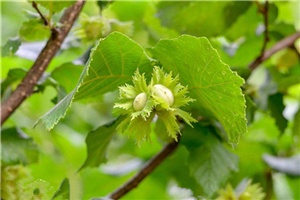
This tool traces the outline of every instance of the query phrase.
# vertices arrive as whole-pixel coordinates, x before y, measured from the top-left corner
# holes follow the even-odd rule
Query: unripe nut
[[[133,107],[135,111],[139,111],[143,110],[143,109],[145,106],[147,102],[147,94],[145,93],[142,93],[138,94],[135,98],[133,103]]]
[[[168,88],[163,85],[159,84],[155,84],[157,85],[154,85],[153,89],[153,93],[155,96],[163,98],[168,104],[170,106],[172,106],[174,102],[174,97],[172,92]]]

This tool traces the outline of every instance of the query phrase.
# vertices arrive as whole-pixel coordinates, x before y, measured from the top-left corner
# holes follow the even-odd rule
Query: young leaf
[[[5,57],[14,55],[14,53],[18,50],[20,45],[21,45],[21,40],[17,37],[15,38],[10,38],[6,43],[6,44],[1,47],[1,57]]]
[[[79,171],[86,167],[96,167],[100,165],[101,163],[105,163],[107,159],[106,156],[106,151],[109,144],[116,130],[116,128],[119,124],[121,120],[121,119],[114,121],[110,124],[101,126],[95,130],[88,133],[86,140],[88,154],[86,159],[84,163],[80,168]]]
[[[21,27],[19,33],[20,37],[25,39],[27,41],[37,41],[47,39],[50,37],[51,33],[50,29],[43,24],[42,20],[38,19],[31,19],[31,20],[24,22]]]
[[[42,4],[40,5],[46,8],[51,12],[59,12],[63,9],[69,7],[77,1],[39,1],[36,3]]]
[[[241,134],[246,133],[245,104],[245,100],[240,88],[240,87],[245,81],[235,73],[230,70],[229,66],[223,63],[215,49],[214,50],[206,38],[198,38],[191,36],[185,35],[176,39],[168,40],[169,39],[162,40],[153,48],[149,50],[162,64],[165,70],[172,71],[174,75],[180,74],[180,80],[183,85],[187,85],[190,92],[189,96],[197,101],[197,103],[193,104],[195,111],[204,116],[209,117],[213,117],[220,121],[227,133],[230,143],[237,143]]]
[[[5,129],[1,131],[1,160],[2,164],[7,165],[13,165],[23,163],[21,164],[26,165],[32,163],[37,162],[39,153],[39,150],[37,146],[34,142],[32,138],[28,138],[28,136],[21,130],[14,127],[12,128]]]
[[[70,186],[69,179],[65,178],[62,182],[59,189],[56,192],[52,198],[52,200],[59,199],[59,200],[63,200],[70,199]]]
[[[71,104],[76,92],[78,91],[75,100],[90,98],[105,94],[107,92],[116,90],[118,86],[130,82],[132,75],[138,67],[141,73],[145,72],[149,75],[152,70],[152,66],[150,58],[146,54],[142,47],[123,34],[115,32],[105,38],[100,40],[91,52],[90,58],[85,67],[74,90],[47,113],[38,120],[35,125],[41,121],[44,122],[47,129],[52,129],[59,120],[60,118],[64,117],[68,108]],[[89,71],[89,76],[85,77]]]
[[[183,130],[182,142],[186,147],[190,154],[188,160],[188,164],[190,168],[190,173],[202,187],[207,195],[210,196],[214,194],[218,190],[221,185],[225,183],[230,176],[232,171],[238,171],[238,156],[232,153],[224,147],[221,143],[214,135],[214,130],[209,130],[211,129],[201,127],[199,124],[195,124],[194,129],[187,127]]]
[[[22,68],[13,68],[8,71],[7,76],[1,83],[1,96],[2,96],[6,89],[10,86],[15,82],[24,78],[27,72],[27,70]]]

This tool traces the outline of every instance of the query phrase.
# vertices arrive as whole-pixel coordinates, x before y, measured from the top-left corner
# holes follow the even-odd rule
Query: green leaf
[[[245,137],[251,141],[265,142],[268,143],[273,144],[277,144],[278,138],[280,134],[280,132],[278,128],[275,123],[275,119],[267,115],[263,115],[260,120],[258,120],[254,122],[249,126],[248,131],[249,134],[246,134]]]
[[[102,95],[107,92],[116,90],[118,86],[131,82],[132,76],[138,67],[140,74],[144,73],[149,76],[152,71],[152,66],[150,58],[146,54],[140,45],[133,41],[129,38],[123,34],[118,32],[114,32],[105,38],[100,40],[90,57],[91,59],[89,63],[89,74],[82,84],[77,95],[76,96],[76,100],[89,98],[99,96],[97,95]]]
[[[153,43],[156,44],[157,42],[158,41],[163,38],[172,38],[179,37],[179,32],[178,34],[175,30],[162,26],[159,19],[155,17],[156,9],[156,7],[154,6],[148,6],[150,7],[146,10],[145,15],[143,19],[143,23],[145,24],[145,28],[149,34],[150,38],[154,40]]]
[[[7,76],[1,83],[1,96],[2,96],[5,90],[11,85],[15,82],[22,79],[23,78],[24,78],[27,72],[27,70],[22,68],[13,68],[8,71]]]
[[[113,0],[108,0],[106,1],[97,1],[97,4],[100,9],[101,13],[102,11],[103,10],[112,3],[113,3]]]
[[[206,38],[198,38],[186,35],[184,35],[176,39],[168,40],[162,40],[152,49],[150,51],[162,64],[163,68],[168,71],[172,71],[174,75],[179,74],[182,85],[187,85],[190,92],[189,96],[197,101],[191,105],[195,110],[195,112],[203,116],[216,118],[223,126],[231,143],[237,143],[241,134],[246,133],[245,104],[245,100],[240,88],[240,87],[245,81],[235,73],[230,70],[229,66],[223,63],[215,49],[214,50]]]
[[[59,85],[60,85],[65,88],[68,93],[72,91],[76,86],[77,85],[77,81],[81,74],[84,67],[85,66],[79,65],[75,65],[71,63],[65,63],[60,66],[54,69],[51,73],[51,77],[59,83]],[[71,78],[65,78],[67,77],[73,77]]]
[[[5,57],[14,55],[14,53],[18,50],[20,45],[21,45],[21,40],[17,37],[15,38],[10,38],[6,43],[6,44],[1,47],[1,57]]]
[[[75,3],[77,1],[38,1],[37,3],[39,4],[45,8],[47,8],[49,11],[54,12],[58,12],[65,8],[69,7]]]
[[[84,163],[80,168],[79,171],[87,167],[98,167],[101,163],[105,163],[107,161],[106,154],[107,148],[116,130],[116,128],[120,123],[122,119],[121,118],[117,120],[116,120],[111,123],[110,124],[101,126],[93,131],[89,132],[86,138],[87,150],[87,157]]]
[[[44,40],[49,38],[51,34],[50,28],[45,26],[44,25],[42,20],[40,19],[31,19],[31,20],[24,22],[21,27],[19,33],[20,37],[25,39],[27,41],[33,41]]]
[[[76,92],[78,91],[75,100],[88,99],[103,95],[108,92],[116,90],[119,86],[132,81],[131,78],[136,69],[139,68],[139,71],[150,75],[152,68],[151,60],[140,46],[126,36],[115,31],[105,38],[100,40],[91,52],[90,58],[84,69],[74,90],[70,93],[54,107],[37,121],[34,126],[36,126],[40,121],[44,122],[47,129],[52,129],[59,120],[60,118],[64,117],[68,108],[71,104]],[[90,74],[84,79],[88,72]]]
[[[287,23],[283,21],[281,21],[274,24],[272,24],[269,26],[269,30],[271,37],[273,34],[273,37],[276,36],[277,40],[283,39],[285,37],[291,35],[296,32],[295,27],[296,26]]]
[[[249,3],[241,2],[231,3],[233,2],[187,2],[189,1],[179,2],[164,1],[157,4],[158,11],[157,15],[160,20],[162,25],[174,29],[180,33],[185,33],[200,36],[215,36],[223,34],[228,26],[229,26],[237,20],[238,16],[245,12],[249,6]],[[181,20],[184,15],[185,20]]]
[[[27,165],[38,161],[39,150],[37,146],[34,142],[32,138],[28,138],[28,136],[23,132],[19,129],[14,127],[15,128],[10,128],[2,130],[1,133],[1,151],[2,149],[1,158],[2,164],[7,165],[14,165],[22,163],[23,165]]]
[[[293,129],[293,133],[296,137],[296,134],[299,138],[300,136],[300,122],[299,124],[300,118],[300,108],[295,115],[294,118],[293,124],[293,128],[292,131]]]
[[[65,178],[62,182],[59,189],[58,190],[54,195],[52,198],[52,200],[58,199],[63,200],[70,199],[70,186],[69,179]]]
[[[258,56],[263,44],[263,39],[264,39],[263,35],[259,36],[259,37],[255,35],[250,35],[252,36],[248,36],[241,44],[240,43],[237,49],[234,48],[236,48],[236,44],[229,46],[228,45],[220,44],[216,45],[215,42],[212,41],[213,46],[217,49],[221,57],[222,61],[226,63],[232,67],[236,67],[243,68],[243,69]],[[225,52],[227,49],[230,49],[230,52]]]
[[[276,120],[276,124],[282,134],[283,133],[288,124],[288,122],[283,115],[283,110],[284,112],[285,107],[283,103],[283,99],[284,95],[280,93],[275,93],[277,94],[270,95],[268,98],[268,105],[271,112],[271,116]]]
[[[214,194],[226,181],[230,176],[232,171],[238,171],[238,157],[225,148],[222,144],[216,137],[214,134],[214,130],[212,129],[202,127],[198,124],[196,124],[193,129],[186,127],[183,132],[182,142],[186,147],[190,153],[188,163],[190,170],[190,174],[194,177],[204,190],[207,195],[210,196]]]
[[[242,1],[244,2],[238,1],[228,1],[227,4],[224,9],[224,18],[226,26],[229,27],[237,20],[239,16],[246,12],[251,5],[252,3],[249,1]]]
[[[111,32],[115,31],[120,32],[128,36],[132,36],[134,31],[134,26],[133,21],[122,22],[117,20],[110,20]]]
[[[263,22],[263,15],[260,13],[258,11],[257,5],[253,4],[244,14],[240,16],[234,24],[226,31],[225,36],[229,39],[234,41],[235,40],[239,38],[244,36],[255,35],[255,33],[256,29],[260,22]]]

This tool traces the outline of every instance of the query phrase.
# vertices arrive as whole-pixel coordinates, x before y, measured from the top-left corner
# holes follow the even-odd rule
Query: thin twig
[[[274,189],[272,177],[272,170],[268,168],[265,173],[266,185],[266,194],[265,198],[266,200],[270,200],[272,199],[273,189]]]
[[[265,25],[264,38],[263,45],[261,49],[260,55],[257,57],[253,63],[258,64],[259,64],[263,61],[261,60],[262,58],[264,53],[268,42],[269,42],[269,38],[268,23],[268,17],[269,3],[270,2],[266,1],[264,6],[261,6],[261,4],[257,2],[257,5],[260,11],[263,15],[264,19],[264,27]]]
[[[278,42],[273,46],[269,49],[264,51],[260,58],[258,59],[257,59],[250,63],[248,66],[249,69],[253,70],[257,67],[264,61],[271,57],[272,55],[278,51],[291,46],[294,45],[295,41],[300,37],[300,32],[297,32],[285,38]]]
[[[39,55],[35,62],[15,91],[2,103],[1,108],[1,126],[8,118],[21,104],[25,99],[31,95],[38,81],[41,77],[44,72],[47,68],[53,58],[59,50],[63,41],[66,37],[78,16],[84,5],[85,1],[80,0],[75,3],[69,8],[65,11],[59,22],[64,25],[59,28],[55,29],[57,31],[52,31],[52,34],[46,45],[42,51]]]
[[[114,200],[121,198],[123,196],[133,189],[137,187],[140,182],[147,176],[159,165],[177,148],[179,143],[174,140],[167,145],[156,155],[146,163],[140,171],[127,182],[110,194],[107,197]]]
[[[269,37],[268,24],[269,24],[268,20],[269,4],[268,0],[265,2],[265,6],[263,8],[262,13],[264,17],[264,23],[265,27],[264,36],[264,41],[263,46],[261,50],[261,55],[263,54],[266,48],[267,44],[269,41]]]
[[[49,22],[48,21],[41,12],[38,8],[37,4],[33,1],[32,4],[33,7],[38,13],[44,22],[44,25],[47,26],[49,25]]]

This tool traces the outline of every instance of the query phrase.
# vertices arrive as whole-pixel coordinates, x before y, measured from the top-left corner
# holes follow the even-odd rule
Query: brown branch
[[[265,32],[264,33],[264,41],[263,46],[261,50],[261,55],[263,54],[266,48],[267,44],[269,41],[269,35],[268,24],[269,24],[268,20],[269,4],[268,0],[266,0],[265,5],[263,8],[262,13],[264,17]]]
[[[264,18],[264,27],[265,25],[264,38],[263,45],[261,49],[260,55],[257,57],[253,63],[253,64],[257,65],[256,67],[262,62],[262,58],[266,48],[268,41],[269,43],[269,39],[268,22],[269,24],[268,19],[269,3],[270,2],[266,1],[264,6],[260,6],[262,5],[258,2],[256,2],[259,9],[262,14],[263,14]]]
[[[46,45],[25,77],[14,92],[2,103],[1,108],[1,126],[8,118],[21,104],[25,99],[31,95],[37,82],[41,77],[44,72],[55,55],[59,50],[64,40],[72,27],[74,22],[77,18],[84,5],[85,1],[79,0],[73,5],[65,11],[59,22],[64,25],[59,28],[55,29],[55,31],[52,31],[52,34]]]
[[[38,8],[37,4],[33,1],[32,4],[33,7],[38,13],[44,22],[44,25],[47,26],[49,25],[49,22],[48,21],[41,12]]]
[[[264,51],[260,57],[259,57],[251,63],[248,66],[249,69],[253,70],[257,67],[264,61],[271,57],[272,55],[278,51],[291,46],[295,44],[294,43],[300,36],[300,32],[297,32],[285,38],[278,42],[272,47],[269,49]]]
[[[171,142],[167,145],[156,155],[149,160],[138,173],[134,176],[127,182],[110,194],[107,197],[111,199],[115,200],[120,198],[133,189],[137,187],[140,182],[147,176],[173,152],[178,146],[179,142],[173,141]]]
[[[268,168],[265,173],[266,185],[266,194],[265,198],[266,200],[270,200],[272,199],[273,191],[274,187],[272,177],[272,170]]]

